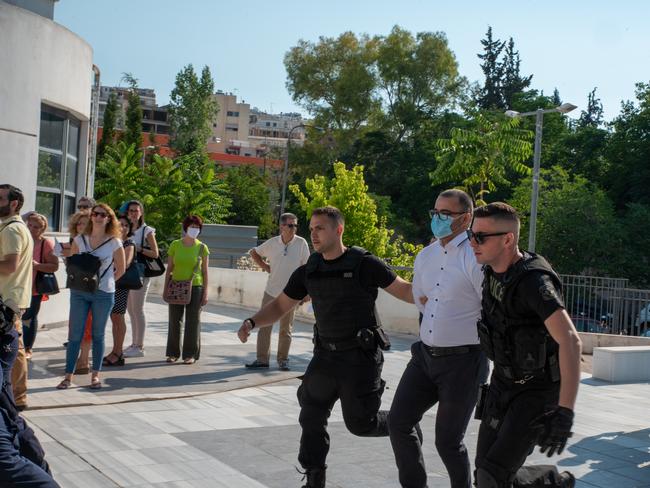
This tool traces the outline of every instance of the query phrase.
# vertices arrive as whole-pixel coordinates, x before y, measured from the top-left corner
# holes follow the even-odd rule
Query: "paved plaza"
[[[103,374],[104,388],[100,391],[89,390],[90,375],[75,376],[73,388],[63,391],[54,389],[64,372],[66,326],[39,330],[30,371],[30,409],[24,413],[43,444],[56,479],[63,488],[140,487],[288,488],[301,486],[301,475],[296,471],[299,436],[297,390],[299,379],[311,356],[311,324],[297,323],[294,335],[290,372],[280,372],[273,364],[267,372],[246,371],[243,364],[254,359],[255,337],[243,346],[234,333],[250,311],[230,307],[210,305],[204,310],[201,357],[195,365],[165,364],[167,307],[154,297],[145,307],[148,318],[145,358],[130,359],[124,368],[105,368]],[[613,385],[593,380],[584,372],[576,412],[575,434],[567,451],[552,460],[578,477],[578,488],[617,488],[650,487],[650,384]],[[331,450],[328,459],[328,488],[395,488],[399,486],[394,460],[388,439],[367,439],[354,437],[346,431],[338,403],[330,418]],[[393,349],[385,355],[384,378],[388,384],[382,403],[388,409],[402,372],[408,360],[414,336],[392,335]],[[434,410],[423,419],[424,447],[430,487],[449,487],[449,480],[434,447]],[[472,458],[479,424],[472,420],[465,440]],[[528,460],[536,464],[547,463],[547,457],[536,453]]]

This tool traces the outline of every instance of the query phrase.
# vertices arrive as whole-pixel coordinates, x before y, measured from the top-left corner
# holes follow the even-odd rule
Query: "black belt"
[[[494,369],[495,373],[503,379],[518,384],[522,385],[532,380],[539,379],[544,379],[546,376],[546,371],[544,370],[540,371],[528,372],[521,376],[515,375],[512,368],[500,365],[495,364]]]
[[[357,338],[348,339],[344,339],[324,338],[319,336],[317,342],[318,346],[326,350],[331,351],[343,351],[350,350],[356,348],[361,348],[360,344]]]
[[[475,345],[453,346],[447,347],[429,346],[423,343],[424,348],[431,356],[435,357],[442,356],[455,355],[466,354],[471,352],[480,350],[480,345]]]

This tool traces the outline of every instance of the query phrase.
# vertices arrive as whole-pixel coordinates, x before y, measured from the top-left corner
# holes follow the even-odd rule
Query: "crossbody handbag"
[[[142,288],[144,284],[144,274],[145,266],[140,262],[134,256],[124,274],[116,282],[117,289],[136,290]]]
[[[52,272],[37,271],[35,279],[35,286],[36,292],[40,295],[53,295],[59,293],[59,286],[55,274]],[[45,242],[43,239],[41,242],[40,263],[43,263],[43,250]]]
[[[104,271],[100,276],[99,272],[101,265],[101,259],[92,253],[103,246],[113,238],[109,238],[96,248],[90,251],[72,255],[66,259],[66,265],[67,277],[66,286],[71,289],[92,293],[98,289],[100,281],[106,273],[112,266],[112,262]],[[82,235],[85,248],[90,249],[89,245],[86,241],[85,236]]]
[[[165,266],[160,256],[153,258],[146,256],[141,252],[138,252],[137,257],[138,261],[144,265],[144,277],[153,277],[162,275],[165,271]],[[145,249],[144,244],[145,235],[147,226],[145,225],[142,232],[141,245],[141,249]]]
[[[202,244],[199,248],[197,255],[195,267],[189,280],[175,281],[170,277],[163,295],[163,300],[169,304],[184,305],[189,304],[191,300],[192,284],[194,276],[198,271],[200,263],[199,257],[204,250],[206,244]]]

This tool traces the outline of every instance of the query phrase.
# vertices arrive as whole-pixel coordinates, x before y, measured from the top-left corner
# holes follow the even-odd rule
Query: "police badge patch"
[[[539,287],[539,292],[541,296],[544,301],[558,300],[558,295],[556,290],[553,284],[548,277],[544,276],[543,279],[543,284]]]

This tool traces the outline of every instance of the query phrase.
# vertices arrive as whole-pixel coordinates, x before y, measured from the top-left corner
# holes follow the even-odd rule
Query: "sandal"
[[[91,383],[89,387],[91,389],[101,389],[102,387],[102,383],[100,379],[96,377],[91,380]]]
[[[169,363],[173,363],[177,361],[178,361],[179,357],[169,356],[166,358],[166,362]]]
[[[67,379],[64,379],[55,387],[60,390],[68,389],[71,385],[71,380]]]
[[[190,365],[195,363],[196,359],[191,357],[189,358],[185,358],[183,361],[184,364],[186,364]]]
[[[102,364],[109,367],[112,366],[124,366],[125,362],[123,355],[119,355],[118,357],[115,353],[111,352],[110,354],[103,358]],[[114,356],[115,360],[110,362],[109,358]]]

